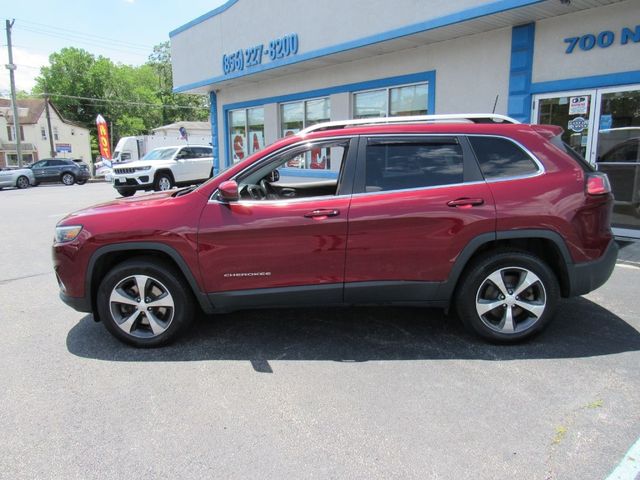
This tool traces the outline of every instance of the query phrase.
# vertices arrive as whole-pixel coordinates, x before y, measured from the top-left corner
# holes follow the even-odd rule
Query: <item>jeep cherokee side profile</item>
[[[258,307],[375,304],[423,305],[454,309],[469,330],[493,342],[515,342],[539,332],[552,318],[559,298],[584,294],[602,285],[611,275],[618,252],[609,226],[613,201],[608,180],[560,141],[560,127],[521,124],[500,115],[452,115],[358,120],[320,124],[280,140],[197,187],[118,200],[71,214],[58,223],[53,249],[54,267],[64,302],[80,311],[93,313],[118,339],[141,348],[166,344],[184,330],[198,308],[208,314]],[[310,182],[278,172],[289,162],[303,164],[313,152],[323,151],[330,165],[339,167],[334,178]]]
[[[137,190],[149,190],[164,191],[169,190],[175,186],[184,186],[204,181],[212,176],[212,146],[191,145],[189,146],[163,147],[154,149],[149,152],[140,160],[119,165],[113,167],[112,183],[120,195],[126,197],[134,195]]]

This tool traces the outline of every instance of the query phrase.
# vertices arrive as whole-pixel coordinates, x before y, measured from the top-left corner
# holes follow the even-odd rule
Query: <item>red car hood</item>
[[[108,202],[96,205],[70,213],[59,222],[59,224],[70,224],[77,223],[77,220],[83,217],[118,211],[131,211],[135,209],[140,209],[159,204],[171,202],[174,198],[175,190],[172,191],[160,192],[128,198],[121,198]]]

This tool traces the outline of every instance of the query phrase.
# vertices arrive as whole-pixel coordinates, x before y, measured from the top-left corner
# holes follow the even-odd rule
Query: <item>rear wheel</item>
[[[188,326],[194,315],[194,300],[184,281],[180,272],[171,265],[151,257],[140,257],[122,263],[113,268],[104,278],[99,287],[96,300],[96,305],[100,317],[111,334],[123,342],[139,347],[156,347],[170,343]]]
[[[29,179],[25,176],[19,176],[16,182],[16,187],[19,189],[24,189],[29,187]]]
[[[466,328],[491,342],[509,343],[523,340],[541,331],[552,318],[560,295],[560,290],[556,276],[546,264],[537,257],[526,252],[514,250],[505,250],[487,254],[477,259],[465,273],[456,297],[457,312]]]
[[[70,186],[74,184],[75,182],[75,177],[72,173],[66,172],[62,174],[61,179],[62,183],[65,185]]]
[[[117,192],[123,197],[129,197],[134,195],[135,194],[135,190],[131,190],[117,189]]]
[[[156,177],[154,184],[154,190],[159,191],[163,191],[170,190],[173,186],[173,178],[169,174],[163,173],[159,173]]]

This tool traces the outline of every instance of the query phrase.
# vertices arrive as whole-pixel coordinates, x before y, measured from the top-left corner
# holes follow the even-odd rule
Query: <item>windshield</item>
[[[162,160],[171,159],[177,150],[177,148],[164,148],[162,149],[156,149],[152,150],[145,155],[141,160]]]

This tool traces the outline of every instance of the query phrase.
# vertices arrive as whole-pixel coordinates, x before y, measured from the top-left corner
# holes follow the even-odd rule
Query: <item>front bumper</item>
[[[77,311],[81,312],[90,313],[92,312],[91,302],[90,299],[83,297],[73,297],[69,296],[62,292],[58,293],[63,302]]]
[[[615,266],[619,248],[615,241],[612,239],[605,252],[599,259],[589,262],[568,265],[568,272],[570,283],[570,296],[579,296],[590,292],[602,286],[609,278]]]
[[[112,185],[116,188],[144,188],[148,187],[152,185],[151,177],[148,173],[137,176],[132,176],[114,175],[112,178]]]

